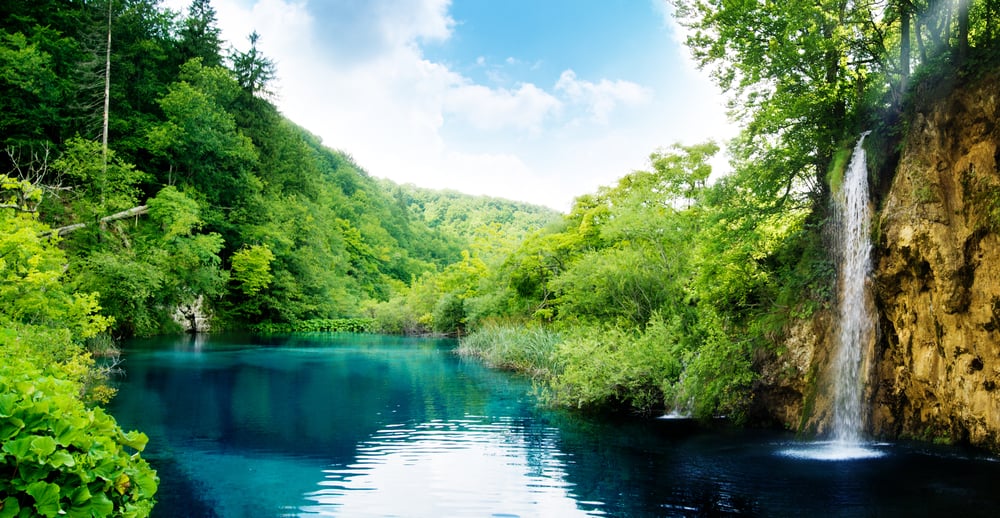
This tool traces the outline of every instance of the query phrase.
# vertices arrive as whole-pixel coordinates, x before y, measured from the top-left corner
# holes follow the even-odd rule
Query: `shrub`
[[[3,445],[0,451],[0,517],[27,516],[117,516],[138,517],[147,516],[153,507],[158,481],[155,471],[138,455],[147,442],[146,436],[137,432],[124,433],[111,416],[99,408],[87,408],[79,398],[81,390],[79,383],[62,378],[57,370],[43,371],[25,359],[7,358],[0,367],[0,441]]]
[[[374,323],[372,319],[364,318],[341,318],[337,319],[313,319],[290,323],[273,323],[269,322],[261,323],[250,326],[251,332],[262,334],[283,334],[301,332],[336,332],[359,333],[367,332],[373,327]]]
[[[550,383],[550,397],[556,404],[584,409],[602,408],[625,409],[645,414],[664,409],[668,404],[664,389],[679,379],[682,368],[683,346],[676,333],[676,323],[666,322],[657,314],[643,332],[615,327],[586,327],[578,329],[557,348],[556,357],[561,368],[561,374]]]

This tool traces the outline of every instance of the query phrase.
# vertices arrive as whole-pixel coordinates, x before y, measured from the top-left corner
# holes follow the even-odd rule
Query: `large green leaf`
[[[32,484],[25,491],[35,499],[35,510],[40,514],[44,516],[51,517],[57,516],[60,512],[59,499],[59,486],[55,484],[39,481]]]
[[[17,515],[20,511],[20,507],[17,499],[12,496],[7,496],[0,505],[0,518],[11,518]]]
[[[31,443],[35,436],[29,436],[22,437],[17,439],[5,442],[2,447],[3,451],[16,457],[19,459],[28,459],[28,456],[31,451]]]
[[[56,442],[51,436],[36,436],[31,440],[30,447],[31,451],[37,455],[40,461],[44,461],[55,452],[56,446]]]

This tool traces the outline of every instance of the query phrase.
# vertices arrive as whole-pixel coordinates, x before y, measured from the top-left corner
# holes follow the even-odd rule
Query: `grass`
[[[536,378],[549,378],[557,372],[557,365],[554,359],[554,353],[561,338],[559,333],[542,327],[507,324],[488,324],[461,340],[460,345],[457,351],[459,355],[478,359],[493,368],[524,373]]]

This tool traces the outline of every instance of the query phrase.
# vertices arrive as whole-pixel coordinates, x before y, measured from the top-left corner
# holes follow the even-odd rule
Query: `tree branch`
[[[148,213],[148,205],[141,205],[101,218],[99,222],[103,228],[106,223],[131,217],[143,215]],[[58,236],[62,236],[76,230],[86,227],[87,223],[79,223],[57,228],[40,234],[39,237],[48,237],[54,234]]]

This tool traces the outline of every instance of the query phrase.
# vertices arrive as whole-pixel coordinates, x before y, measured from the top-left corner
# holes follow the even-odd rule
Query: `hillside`
[[[9,72],[0,82],[4,111],[0,121],[0,146],[7,150],[0,163],[10,176],[26,182],[35,197],[27,209],[60,235],[69,261],[68,278],[78,290],[97,293],[104,313],[114,317],[113,332],[119,336],[154,334],[178,329],[177,322],[233,328],[262,323],[285,323],[359,316],[366,301],[386,300],[416,278],[459,261],[480,230],[490,228],[489,240],[517,240],[552,217],[551,212],[522,204],[397,186],[371,178],[349,155],[334,150],[278,112],[268,93],[277,68],[253,46],[248,52],[225,51],[210,2],[198,1],[182,16],[163,10],[150,0],[125,3],[112,12],[107,150],[101,148],[101,111],[105,58],[99,42],[107,29],[107,16],[95,5],[5,4],[0,10],[3,69]]]

